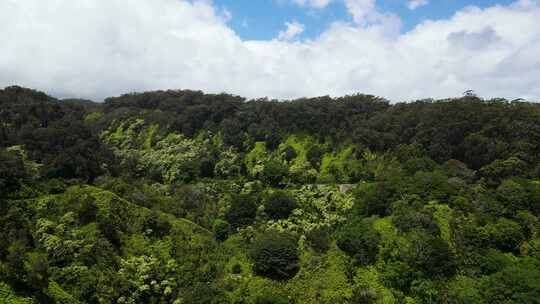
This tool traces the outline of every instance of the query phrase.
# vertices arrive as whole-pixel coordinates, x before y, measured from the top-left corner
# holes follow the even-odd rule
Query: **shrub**
[[[231,205],[225,216],[226,221],[230,223],[233,228],[241,228],[252,224],[256,216],[257,207],[252,196],[248,195],[235,195],[232,200]]]
[[[227,239],[229,235],[230,231],[230,224],[227,222],[223,220],[218,219],[214,222],[213,227],[214,235],[215,239],[219,241],[223,241]]]
[[[295,199],[286,193],[282,191],[278,191],[271,194],[267,199],[265,205],[265,210],[267,215],[272,219],[276,220],[286,218],[288,218],[292,211],[297,207],[297,203]]]
[[[264,164],[264,168],[262,172],[262,180],[266,183],[273,186],[278,186],[282,182],[283,178],[288,175],[288,166],[280,161],[276,160],[269,160]]]
[[[375,260],[378,252],[378,246],[380,238],[379,234],[374,230],[371,224],[371,219],[364,219],[360,220],[354,217],[348,221],[349,222],[337,231],[337,243],[338,247],[356,260],[359,264],[364,265],[372,264]]]
[[[253,269],[255,274],[275,280],[287,280],[295,276],[299,269],[299,260],[297,242],[295,238],[288,234],[270,231],[258,237],[252,245],[250,256],[253,262]]]

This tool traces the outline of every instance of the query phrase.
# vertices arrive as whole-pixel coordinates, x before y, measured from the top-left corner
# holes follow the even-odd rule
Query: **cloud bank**
[[[486,97],[526,98],[540,100],[540,2],[532,0],[520,0],[508,6],[496,6],[485,9],[470,7],[458,12],[448,20],[425,21],[409,32],[400,33],[398,16],[383,14],[379,11],[374,0],[345,0],[354,22],[336,22],[317,38],[309,40],[279,39],[264,41],[244,41],[226,24],[230,15],[214,7],[210,1],[146,0],[96,0],[89,1],[51,0],[2,0],[0,7],[0,86],[18,84],[40,89],[61,97],[73,96],[97,99],[132,91],[178,88],[200,89],[209,92],[228,92],[250,97],[292,98],[306,96],[329,95],[335,96],[360,92],[374,94],[398,101],[429,97],[457,96],[469,88]],[[321,6],[329,1],[309,1]]]

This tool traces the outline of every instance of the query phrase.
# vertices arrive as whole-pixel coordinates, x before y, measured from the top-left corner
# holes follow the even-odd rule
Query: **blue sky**
[[[305,25],[305,30],[297,38],[304,39],[315,38],[326,29],[332,23],[336,21],[351,21],[351,17],[342,1],[334,1],[324,8],[312,8],[305,5],[301,6],[296,4],[292,1],[282,0],[214,0],[214,5],[218,8],[227,10],[233,15],[228,24],[243,40],[268,40],[276,37],[280,31],[285,29],[285,22],[295,21]],[[407,0],[378,0],[377,6],[381,12],[397,14],[402,20],[402,32],[408,31],[424,20],[429,19],[433,20],[446,19],[450,17],[456,12],[468,6],[475,6],[481,8],[487,8],[498,4],[507,5],[513,2],[509,0],[483,0],[479,1],[457,0],[441,0],[431,1],[426,5],[420,6],[413,10],[407,8]]]

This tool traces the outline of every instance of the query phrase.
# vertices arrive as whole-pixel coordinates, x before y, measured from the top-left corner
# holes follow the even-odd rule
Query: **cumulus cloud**
[[[208,1],[155,0],[131,0],[128,6],[124,0],[69,1],[65,0],[2,0],[0,6],[0,86],[15,84],[41,89],[60,97],[74,96],[98,99],[126,92],[174,88],[201,89],[208,92],[227,92],[252,97],[268,96],[278,98],[324,95],[339,95],[361,92],[379,95],[397,101],[428,97],[456,96],[471,88],[481,96],[519,97],[540,99],[540,18],[540,2],[531,0],[521,0],[507,6],[496,6],[485,9],[470,7],[458,12],[449,19],[425,21],[409,32],[402,33],[395,30],[400,18],[381,13],[371,0],[348,0],[355,22],[336,22],[314,40],[293,40],[244,41],[228,26],[221,10]]]
[[[286,30],[279,32],[278,37],[279,40],[291,40],[293,39],[300,34],[305,31],[305,26],[302,24],[295,21],[291,22],[285,22]]]
[[[407,6],[410,10],[414,10],[419,7],[422,6],[429,4],[429,1],[427,0],[409,0],[407,4]]]
[[[468,49],[475,51],[485,48],[487,48],[491,45],[500,41],[500,37],[498,36],[496,32],[491,26],[488,26],[483,29],[476,32],[472,32],[464,30],[456,32],[450,33],[447,37],[450,44],[454,47],[460,47]]]

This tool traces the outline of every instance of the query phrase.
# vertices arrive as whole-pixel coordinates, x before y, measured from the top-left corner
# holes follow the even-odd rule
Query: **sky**
[[[359,93],[372,94],[397,102],[428,98],[443,98],[460,96],[464,91],[473,90],[481,97],[523,98],[534,101],[540,100],[540,0],[307,0],[0,0],[0,87],[18,85],[39,89],[59,98],[76,97],[97,100],[126,93],[165,89],[193,89],[213,93],[225,92],[252,98],[264,97],[286,99],[327,95],[338,96]]]

